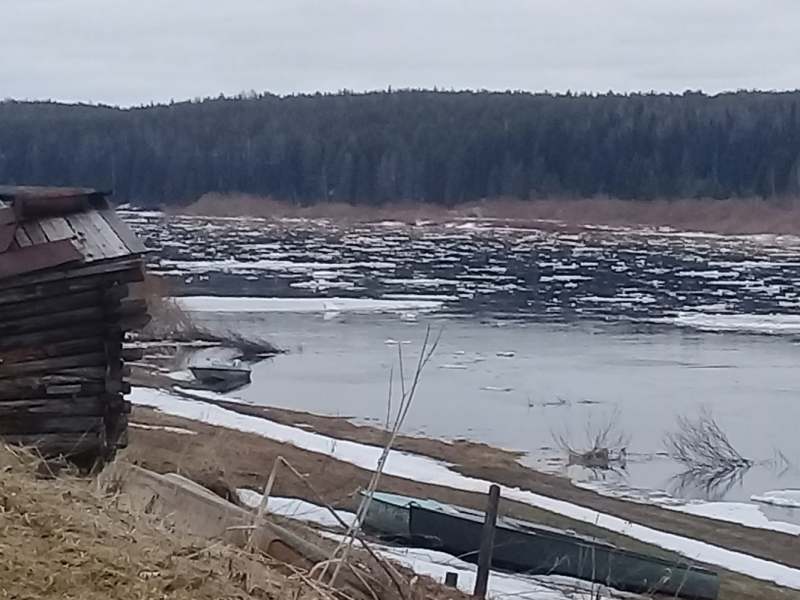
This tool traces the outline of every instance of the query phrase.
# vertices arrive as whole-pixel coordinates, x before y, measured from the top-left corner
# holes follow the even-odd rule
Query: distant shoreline
[[[167,214],[218,217],[253,217],[279,220],[288,219],[323,219],[342,224],[369,223],[393,221],[409,224],[441,224],[470,218],[484,220],[493,224],[543,230],[581,230],[589,226],[670,228],[678,231],[699,232],[727,235],[755,235],[759,234],[800,235],[800,202],[794,199],[779,202],[760,199],[694,199],[637,201],[613,199],[549,199],[525,201],[505,198],[491,199],[451,207],[419,202],[400,202],[381,205],[358,205],[334,202],[320,203],[309,206],[297,206],[288,202],[242,194],[207,194],[186,207],[166,207]]]

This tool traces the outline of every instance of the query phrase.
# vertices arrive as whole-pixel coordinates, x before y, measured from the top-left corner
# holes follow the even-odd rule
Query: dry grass
[[[174,299],[169,286],[163,278],[146,272],[144,281],[131,285],[131,297],[146,300],[151,321],[139,335],[144,339],[153,339],[164,340],[185,337],[195,331],[196,327],[189,316]]]
[[[189,314],[184,311],[171,292],[169,284],[162,278],[151,273],[146,273],[143,281],[132,285],[131,297],[146,300],[151,320],[149,324],[136,335],[138,339],[144,341],[175,342],[182,343],[207,342],[238,350],[243,360],[252,360],[260,356],[273,355],[281,351],[267,340],[244,337],[237,333],[218,334],[201,328],[196,325]]]
[[[40,481],[34,477],[34,460],[29,454],[0,447],[0,464],[3,474],[0,484],[0,577],[3,598],[160,599],[215,600],[221,598],[274,598],[289,594],[305,598],[315,597],[315,592],[291,581],[262,558],[245,555],[223,546],[211,546],[203,540],[180,538],[145,516],[135,516],[116,509],[111,500],[101,497],[90,481],[68,477],[57,480]]]
[[[440,223],[466,218],[480,218],[521,227],[542,228],[583,227],[587,225],[669,227],[683,231],[699,231],[723,234],[800,234],[800,205],[796,199],[770,200],[754,199],[699,199],[632,201],[599,198],[591,199],[573,199],[567,198],[524,201],[507,198],[491,199],[450,207],[418,202],[398,202],[380,206],[354,205],[328,202],[302,207],[272,199],[240,194],[232,195],[206,194],[193,204],[175,211],[184,214],[223,217],[251,216],[270,219],[300,218],[323,219],[345,223],[391,220],[411,224],[421,221]]]
[[[0,446],[0,567],[0,598],[52,599],[197,600],[239,599],[347,600],[348,596],[341,592],[332,593],[330,589],[309,578],[307,573],[277,563],[260,554],[246,552],[221,543],[175,533],[149,514],[132,514],[118,507],[117,498],[103,496],[94,480],[65,475],[57,479],[41,480],[35,476],[37,459],[24,451]],[[444,587],[427,577],[414,578],[408,569],[396,567],[406,600],[463,600],[464,594]]]

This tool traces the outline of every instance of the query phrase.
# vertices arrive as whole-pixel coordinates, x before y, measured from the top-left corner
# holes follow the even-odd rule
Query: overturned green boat
[[[643,594],[660,594],[700,600],[715,600],[719,590],[719,579],[716,573],[694,565],[679,563],[621,549],[603,540],[511,518],[498,517],[493,550],[492,566],[503,570],[534,575],[562,575],[599,583],[619,590]],[[426,499],[376,492],[370,504],[363,523],[364,529],[381,537],[414,546],[443,551],[468,561],[476,562],[485,515],[483,512]]]

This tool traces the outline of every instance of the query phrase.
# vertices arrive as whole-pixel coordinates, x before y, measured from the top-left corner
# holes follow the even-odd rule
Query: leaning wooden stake
[[[483,599],[486,595],[489,573],[491,565],[494,542],[496,522],[499,504],[500,490],[499,485],[492,485],[490,488],[485,520],[482,531],[474,593],[474,597]]]

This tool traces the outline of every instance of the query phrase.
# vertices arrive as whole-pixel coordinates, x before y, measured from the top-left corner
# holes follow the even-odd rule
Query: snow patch
[[[191,296],[174,298],[184,309],[190,312],[245,313],[277,312],[292,313],[356,312],[360,313],[393,312],[414,310],[425,311],[436,311],[442,307],[443,302],[435,300],[401,300],[338,298],[279,298],[245,297]]]

